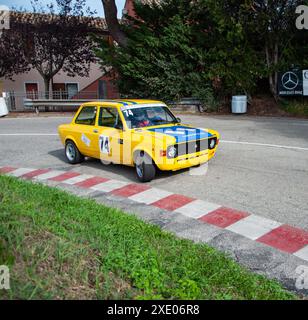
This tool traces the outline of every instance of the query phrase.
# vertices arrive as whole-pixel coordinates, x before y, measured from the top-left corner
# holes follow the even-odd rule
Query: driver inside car
[[[151,123],[150,122],[145,111],[143,110],[135,110],[134,112],[134,116],[132,120],[131,120],[133,127],[138,128],[140,128],[150,126]]]

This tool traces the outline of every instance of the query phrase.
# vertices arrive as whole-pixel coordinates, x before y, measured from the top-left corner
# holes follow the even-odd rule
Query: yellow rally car
[[[113,100],[84,103],[79,109],[71,123],[59,126],[59,133],[64,146],[67,159],[72,165],[82,162],[85,156],[101,159],[103,163],[116,163],[135,167],[138,179],[142,182],[149,182],[154,178],[157,169],[165,171],[175,171],[186,168],[197,166],[206,162],[214,156],[219,142],[219,133],[213,130],[195,128],[191,126],[181,124],[181,120],[175,117],[165,103],[159,101],[145,100]]]

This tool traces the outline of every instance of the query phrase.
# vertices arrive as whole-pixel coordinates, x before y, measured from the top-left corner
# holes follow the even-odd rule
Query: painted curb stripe
[[[283,225],[276,229],[273,230],[257,240],[257,241],[278,249],[285,252],[292,253],[298,252],[299,250],[304,248],[308,243],[308,232],[303,230],[286,225]]]
[[[268,219],[244,212],[227,208],[201,200],[191,198],[159,189],[140,184],[136,184],[78,173],[46,169],[15,168],[10,166],[0,167],[0,173],[26,179],[39,180],[50,180],[74,186],[112,194],[121,197],[127,198],[133,201],[154,206],[169,211],[175,211],[193,219],[197,219],[201,222],[216,226],[236,233],[250,239],[287,253],[292,254],[297,257],[308,262],[308,232],[304,230],[287,225]]]
[[[167,191],[155,188],[152,188],[148,190],[135,195],[131,197],[128,198],[133,201],[150,205],[150,204],[172,195],[172,193]]]
[[[77,185],[77,184],[85,181],[91,178],[93,178],[93,176],[89,175],[81,174],[81,175],[74,177],[64,181],[65,184],[72,185]]]
[[[64,173],[63,171],[51,170],[53,171],[50,171],[46,173],[39,175],[35,177],[34,176],[34,180],[39,180],[39,181],[43,180],[47,180],[55,177],[60,175]]]
[[[222,228],[226,228],[245,218],[249,216],[249,213],[239,211],[223,207],[220,208],[198,219],[201,221]]]
[[[194,201],[189,203],[175,210],[175,211],[184,215],[191,218],[197,219],[219,208],[220,208],[220,206],[212,203],[200,200],[196,200]]]
[[[175,194],[173,194],[153,203],[150,205],[154,206],[158,207],[158,208],[170,211],[175,211],[175,210],[188,204],[195,200],[196,199],[191,198],[181,195]]]
[[[90,188],[96,185],[109,181],[109,179],[98,177],[93,177],[88,179],[87,179],[81,182],[76,183],[75,186],[83,188]]]
[[[17,169],[13,171],[8,173],[8,175],[14,176],[15,177],[19,177],[23,176],[23,175],[34,171],[35,169],[24,168],[20,168],[18,169]]]
[[[115,190],[123,187],[129,184],[128,182],[124,182],[115,180],[108,180],[108,181],[94,186],[89,189],[91,189],[96,191],[107,192],[105,193],[111,192]]]
[[[27,179],[31,179],[36,177],[36,176],[44,174],[50,171],[50,169],[38,169],[40,170],[35,170],[25,174],[21,176],[22,178]]]
[[[112,191],[112,194],[119,196],[128,198],[129,197],[133,196],[142,192],[146,191],[150,189],[150,187],[144,185],[134,184],[130,184],[126,186],[116,190]]]
[[[308,262],[308,246],[307,244],[304,248],[294,253],[294,255]]]
[[[17,169],[13,167],[7,167],[9,166],[5,167],[2,167],[0,170],[1,173],[6,174],[15,170]]]
[[[54,177],[50,179],[49,180],[57,182],[64,182],[64,181],[81,175],[79,173],[71,172],[67,172],[65,173],[64,173],[58,176]]]
[[[254,215],[251,215],[247,217],[226,228],[228,230],[234,232],[252,240],[255,240],[263,236],[273,230],[281,226],[282,224],[265,218]]]

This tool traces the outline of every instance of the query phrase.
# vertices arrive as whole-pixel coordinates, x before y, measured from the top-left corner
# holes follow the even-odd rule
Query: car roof
[[[111,100],[97,100],[89,102],[82,104],[82,106],[91,106],[95,105],[108,106],[119,107],[132,105],[138,105],[157,104],[165,104],[161,101],[156,100],[136,99],[115,99]]]

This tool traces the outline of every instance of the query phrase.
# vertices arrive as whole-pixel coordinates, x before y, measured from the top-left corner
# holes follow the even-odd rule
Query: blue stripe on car
[[[176,143],[182,143],[186,142],[199,140],[209,138],[213,136],[213,135],[208,132],[204,130],[182,126],[177,126],[173,127],[163,127],[151,129],[147,129],[150,131],[164,134],[172,136],[176,138]]]

